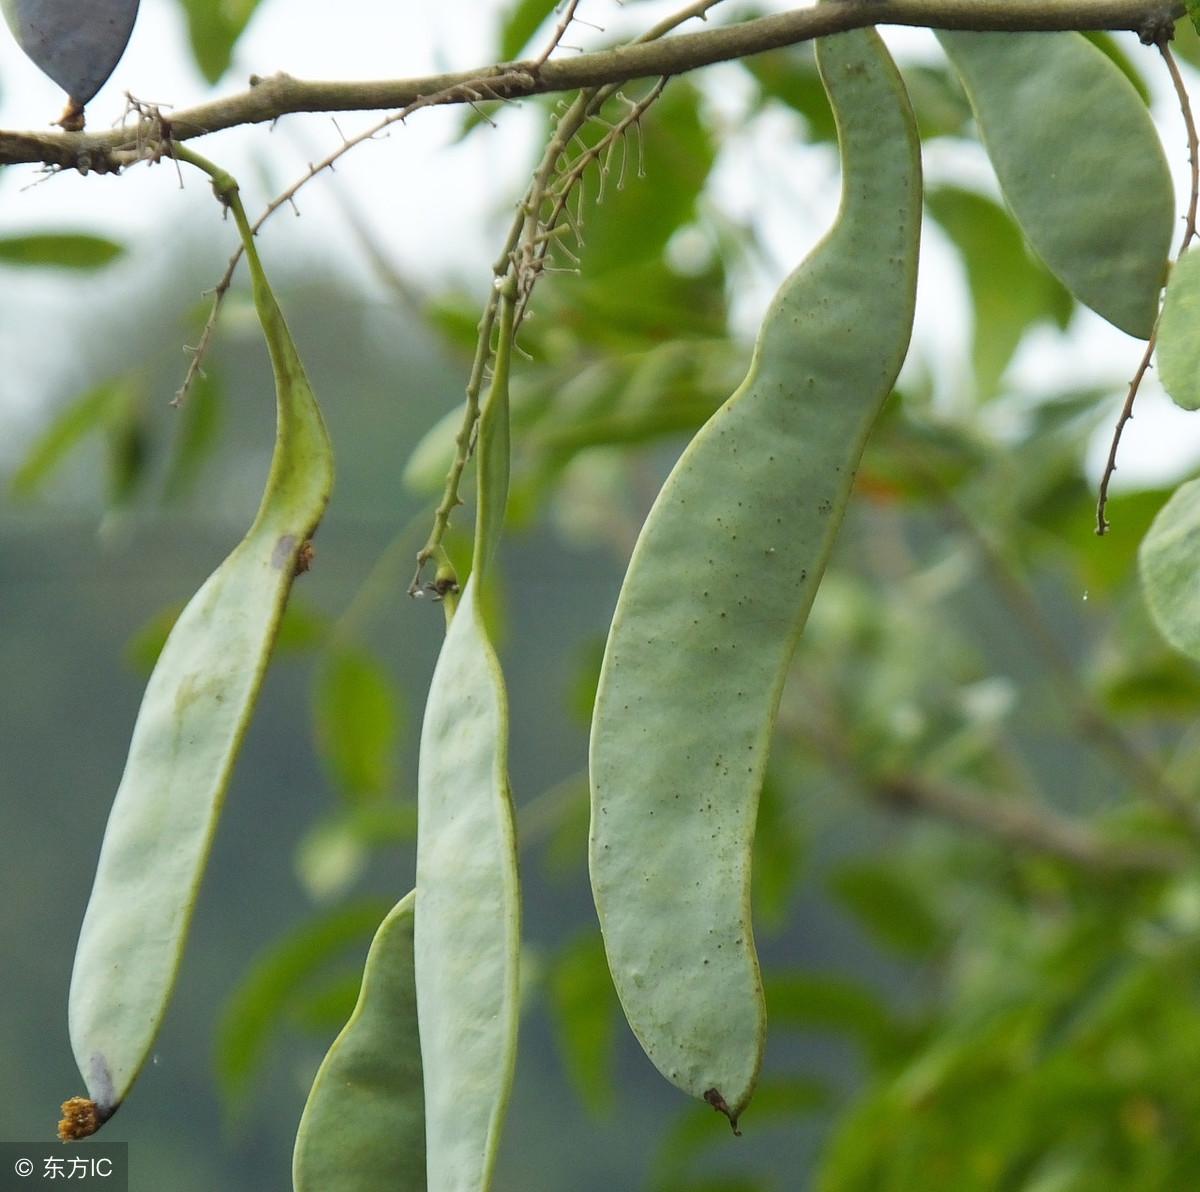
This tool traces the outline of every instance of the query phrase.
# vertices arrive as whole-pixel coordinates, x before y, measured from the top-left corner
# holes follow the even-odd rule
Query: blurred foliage
[[[1101,385],[1035,392],[1015,386],[1010,365],[1032,332],[1061,339],[1074,314],[1070,298],[1027,251],[1007,212],[987,195],[942,181],[928,191],[928,211],[958,254],[972,308],[968,361],[947,360],[937,383],[907,373],[867,451],[849,524],[797,654],[761,807],[755,891],[772,1025],[767,1076],[743,1122],[747,1135],[813,1130],[812,1187],[825,1191],[1172,1192],[1199,1184],[1200,889],[1189,867],[1108,864],[1127,845],[1167,845],[1196,861],[1196,828],[1185,814],[1200,781],[1200,671],[1163,640],[1147,613],[1135,575],[1138,546],[1169,492],[1117,493],[1109,507],[1112,533],[1096,538],[1087,454],[1136,360]],[[670,459],[743,378],[751,346],[730,328],[730,301],[755,273],[757,232],[721,215],[711,185],[725,146],[781,106],[799,115],[811,145],[835,134],[808,48],[761,54],[742,64],[752,95],[740,117],[714,120],[701,83],[675,80],[633,136],[587,177],[578,220],[582,235],[539,288],[514,379],[512,528],[522,535],[549,533],[623,563]],[[328,779],[328,808],[301,833],[294,863],[310,903],[292,933],[267,949],[226,1006],[216,1048],[219,1083],[231,1106],[244,1104],[282,1026],[331,1037],[355,1000],[355,963],[387,905],[360,901],[359,887],[373,857],[392,862],[415,828],[401,773],[405,696],[367,638],[339,633],[333,613],[293,602],[279,642],[312,655],[311,739]],[[204,484],[206,463],[229,440],[227,379],[217,371],[192,393],[170,441],[147,444],[139,376],[133,371],[100,383],[55,413],[8,481],[12,495],[35,499],[95,440],[110,460],[106,502],[180,503]],[[568,1080],[593,1114],[620,1114],[627,1044],[593,925],[585,919],[551,950],[536,979]],[[726,1125],[704,1106],[684,1109],[639,1186],[673,1192],[745,1192],[801,1186],[763,1147],[729,1144]],[[584,884],[586,808],[578,776],[522,797],[524,840],[556,881]],[[929,63],[904,68],[925,140],[971,137],[970,110],[951,72]],[[256,4],[183,0],[198,63],[208,79],[220,77]],[[0,264],[98,266],[119,254],[121,246],[66,235],[0,240]],[[571,715],[587,722],[605,626],[585,625],[571,664],[544,672]],[[404,481],[426,499],[439,493],[462,412],[452,409],[413,446]],[[473,345],[479,305],[448,286],[430,298],[424,320],[454,359]],[[996,810],[1064,817],[1095,846],[1093,862],[1062,854],[1049,833],[1015,840]],[[514,0],[496,32],[498,60],[524,53],[555,10],[550,0]],[[980,809],[969,824],[892,795],[898,775],[913,789],[948,784]],[[166,610],[129,643],[130,664],[149,668],[177,610]],[[1140,68],[1111,36],[1095,39],[1146,94]],[[1181,24],[1176,45],[1181,58],[1200,66],[1200,37]],[[833,1048],[837,1063],[811,1064],[812,1048]]]
[[[236,43],[258,6],[259,0],[180,0],[187,20],[193,55],[204,77],[210,82],[215,82],[223,75],[230,65]]]
[[[346,1020],[358,994],[355,967],[359,968],[371,936],[390,907],[379,901],[351,902],[309,919],[259,958],[225,1008],[216,1039],[216,1072],[224,1094],[232,1109],[242,1102],[271,1037],[289,1019],[306,1023],[317,1021],[317,1030],[328,1030],[328,1019],[315,1013],[314,1001],[325,1007],[330,995],[329,972],[351,948],[357,949],[356,967],[343,966],[337,986],[345,999],[334,1009],[333,1022]]]
[[[125,247],[109,239],[86,233],[39,233],[16,236],[0,236],[0,267],[13,265],[63,268],[79,270],[93,270],[108,264],[122,255]]]

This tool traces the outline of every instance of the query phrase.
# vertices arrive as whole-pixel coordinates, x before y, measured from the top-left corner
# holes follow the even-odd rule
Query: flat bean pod
[[[891,389],[908,347],[913,317],[921,208],[920,160],[916,128],[903,83],[875,33],[859,30],[819,41],[818,61],[838,126],[843,173],[842,205],[833,229],[781,287],[765,317],[748,377],[694,438],[663,487],[635,547],[610,631],[592,724],[590,865],[594,895],[614,982],[632,1028],[660,1071],[684,1090],[737,1118],[750,1097],[761,1060],[765,1015],[750,916],[751,846],[767,751],[785,674],[838,530],[868,433]]]
[[[1174,265],[1167,285],[1158,329],[1156,353],[1159,375],[1164,388],[1177,405],[1188,410],[1200,409],[1200,253],[1186,252]]]
[[[507,774],[508,714],[503,677],[480,605],[502,524],[508,489],[508,374],[512,334],[512,299],[502,297],[502,324],[493,381],[480,421],[476,449],[479,491],[473,569],[447,630],[428,694],[419,754],[415,962],[425,1097],[428,1187],[433,1192],[482,1192],[491,1185],[500,1131],[513,1076],[518,1018],[518,964],[520,921],[515,827]]]
[[[69,999],[70,1034],[76,1058],[101,1123],[122,1103],[153,1044],[175,981],[199,884],[234,761],[249,723],[297,563],[327,504],[333,477],[331,448],[320,412],[285,323],[268,284],[234,188],[234,211],[243,235],[257,312],[265,333],[276,381],[278,433],[264,497],[248,534],[191,599],[171,631],[150,678],[134,728],[126,766],[112,808],[77,949]]]
[[[1015,33],[938,32],[938,38],[964,83],[985,146],[1008,204],[1036,253],[1078,300],[1127,333],[1147,340],[1157,317],[1159,292],[1165,280],[1174,218],[1173,184],[1151,116],[1130,81],[1106,55],[1077,33]]]
[[[417,1026],[413,938],[415,893],[410,893],[388,914],[375,935],[365,965],[359,998],[351,1017],[330,1048],[315,1077],[299,1126],[293,1160],[294,1192],[422,1192],[425,1188],[425,1134],[421,1057]]]

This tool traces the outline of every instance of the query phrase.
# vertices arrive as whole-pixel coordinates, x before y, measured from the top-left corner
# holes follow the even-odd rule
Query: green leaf
[[[1187,410],[1200,409],[1200,252],[1187,252],[1175,263],[1169,279],[1159,324],[1156,353],[1160,378],[1164,388],[1177,405]]]
[[[752,893],[755,920],[767,930],[779,930],[786,925],[790,905],[805,874],[805,842],[799,835],[789,814],[790,804],[769,771],[761,789],[754,845],[753,873],[754,877]]]
[[[971,119],[970,105],[956,76],[951,71],[927,64],[909,65],[902,73],[913,107],[922,141],[941,136],[963,136]]]
[[[995,395],[1001,379],[1026,330],[1042,319],[1052,319],[1060,326],[1065,326],[1073,306],[1069,295],[1047,270],[1028,255],[1019,231],[1004,209],[984,196],[954,187],[940,187],[926,193],[928,210],[956,244],[963,258],[974,307],[973,358],[978,398],[986,401]]]
[[[217,82],[229,67],[234,46],[259,4],[259,0],[181,0],[187,19],[193,55],[205,78],[211,83]]]
[[[1200,0],[1185,0],[1185,8],[1189,19],[1194,29],[1200,34]]]
[[[614,1102],[614,1048],[620,1009],[609,976],[602,942],[598,934],[589,932],[576,938],[555,960],[549,978],[549,988],[558,1044],[569,1074],[585,1103],[597,1116],[609,1112]]]
[[[169,502],[178,501],[192,492],[205,462],[211,457],[218,442],[226,405],[224,389],[219,377],[211,369],[198,377],[177,413],[177,425],[169,463],[163,483],[163,500]]]
[[[851,1037],[862,1046],[868,1056],[877,1061],[891,1055],[899,1045],[899,1031],[888,1006],[873,992],[861,984],[847,978],[795,972],[773,972],[766,979],[767,1002],[773,1023],[794,1029],[834,1031]]]
[[[0,264],[20,266],[55,267],[83,270],[94,270],[109,264],[125,252],[124,246],[107,238],[85,233],[44,233],[0,237]]]
[[[357,1002],[362,982],[362,974],[352,971],[314,980],[311,988],[306,988],[286,1010],[287,1024],[299,1031],[325,1038],[337,1032],[349,1019]]]
[[[370,798],[384,795],[393,781],[394,754],[400,721],[400,697],[393,682],[375,657],[352,647],[338,646],[322,661],[315,676],[313,696],[314,736],[335,786],[351,798]]]
[[[35,442],[10,480],[10,491],[15,498],[30,498],[75,448],[91,434],[112,428],[126,419],[138,396],[138,387],[130,377],[120,377],[105,382],[82,395],[63,409]]]
[[[1130,601],[1099,651],[1099,658],[1093,669],[1098,692],[1108,708],[1118,713],[1123,719],[1172,717],[1191,723],[1200,704],[1200,669],[1166,642],[1153,621],[1144,599]],[[1126,535],[1131,529],[1123,517],[1116,523]],[[1126,576],[1136,568],[1136,559],[1131,556],[1132,566],[1127,567]]]
[[[386,904],[374,899],[344,905],[305,921],[265,949],[254,961],[226,1002],[216,1029],[215,1062],[217,1080],[223,1097],[234,1105],[244,1098],[289,1007],[302,998],[307,983],[350,949],[360,947],[387,914]]]
[[[516,4],[510,6],[501,23],[499,51],[499,61],[504,62],[513,61],[517,59],[546,19],[557,8],[559,0],[519,0]]]
[[[414,894],[407,895],[379,926],[367,957],[359,999],[348,1022],[330,1048],[315,1078],[300,1121],[293,1160],[294,1192],[417,1192],[425,1187],[425,1121],[413,951]]]
[[[1174,225],[1174,187],[1155,127],[1138,93],[1113,62],[1078,33],[987,33],[942,31],[937,36],[961,76],[1005,198],[1035,251],[1077,299],[1129,334],[1146,339],[1154,328]]]
[[[1200,661],[1200,480],[1192,480],[1180,486],[1155,519],[1142,545],[1139,558],[1142,587],[1152,617],[1165,638],[1174,647],[1195,660]]]
[[[809,43],[783,50],[770,51],[739,60],[741,64],[757,82],[764,97],[779,101],[802,116],[808,127],[809,139],[817,143],[836,140],[836,130],[831,109],[818,73],[813,49]]]
[[[945,934],[940,921],[910,880],[877,862],[857,862],[840,865],[829,881],[830,890],[846,908],[856,916],[875,939],[903,954],[918,957],[928,956],[944,942]]]
[[[1189,24],[1175,23],[1175,35],[1172,45],[1173,52],[1195,67],[1200,67],[1200,28],[1193,19]]]
[[[138,392],[125,406],[120,417],[109,425],[107,436],[108,458],[108,493],[110,506],[118,507],[128,503],[145,478],[149,455],[148,433],[143,395]]]
[[[319,821],[304,834],[296,849],[296,867],[299,880],[314,901],[325,901],[344,893],[360,875],[372,850],[414,840],[416,824],[415,807],[410,803],[385,803],[375,802],[341,810],[333,816]]]
[[[716,144],[701,115],[699,93],[687,82],[676,79],[642,120],[640,133],[616,146],[601,190],[590,171],[588,193],[597,200],[585,207],[582,226],[584,245],[584,282],[593,287],[608,273],[658,260],[676,229],[694,217],[697,201],[715,161]],[[637,301],[641,297],[635,288],[625,287],[626,300]]]

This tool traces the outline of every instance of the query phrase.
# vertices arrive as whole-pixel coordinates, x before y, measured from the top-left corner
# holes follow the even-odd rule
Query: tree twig
[[[390,113],[367,128],[348,138],[343,136],[342,144],[316,163],[310,163],[306,171],[288,187],[269,202],[251,227],[255,235],[273,214],[285,205],[292,203],[300,190],[310,181],[326,170],[331,170],[343,156],[358,145],[374,139],[392,125],[405,120],[419,110],[440,103],[438,95],[424,96],[398,111]],[[212,291],[213,301],[208,318],[198,343],[192,351],[192,358],[183,382],[170,404],[177,406],[183,403],[202,370],[203,361],[211,345],[221,308],[244,250],[240,242],[232,253],[222,276]],[[476,87],[455,84],[455,91],[468,90],[478,99],[491,97],[481,92],[484,82],[480,81]],[[174,137],[174,124],[169,124],[170,135]]]
[[[1117,469],[1117,457],[1125,427],[1132,419],[1134,406],[1143,378],[1150,367],[1157,339],[1157,322],[1147,342],[1143,355],[1133,377],[1129,383],[1128,390],[1115,426],[1099,487],[1096,511],[1096,535],[1103,536],[1109,528],[1106,512],[1110,484],[1113,475]]]
[[[1100,872],[1165,873],[1177,871],[1194,862],[1185,849],[1167,844],[1107,840],[1079,822],[1042,808],[981,792],[967,792],[911,774],[884,776],[867,785],[869,794],[891,807],[930,815],[976,831],[1004,843],[1056,857],[1087,869]]]
[[[354,82],[304,81],[282,73],[267,77],[253,76],[249,90],[174,113],[170,134],[179,142],[240,125],[270,122],[290,113],[400,109],[421,100],[443,104],[471,103],[485,97],[504,99],[625,83],[635,79],[674,75],[856,28],[889,25],[982,31],[1143,30],[1148,24],[1171,22],[1185,13],[1181,0],[827,0],[822,4],[724,26],[538,63],[537,59],[419,78]],[[0,164],[39,163],[60,168],[110,172],[141,158],[127,128],[91,133],[24,131],[0,132]],[[485,83],[491,96],[472,94]]]
[[[874,800],[897,810],[921,813],[970,829],[1004,844],[1058,858],[1097,873],[1171,873],[1195,864],[1194,855],[1185,846],[1168,843],[1108,840],[1083,823],[1036,803],[948,784],[913,772],[869,773],[827,718],[818,712],[802,718],[780,719],[779,730],[817,750],[833,769]]]
[[[1189,204],[1185,219],[1185,229],[1178,255],[1185,253],[1197,232],[1197,208],[1200,201],[1200,150],[1196,126],[1186,86],[1168,42],[1164,40],[1157,44],[1166,65],[1172,81],[1185,125],[1188,143],[1190,172],[1190,185]]]

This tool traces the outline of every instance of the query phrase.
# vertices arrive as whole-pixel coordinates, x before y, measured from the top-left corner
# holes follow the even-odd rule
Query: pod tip
[[[714,1087],[707,1090],[703,1095],[703,1099],[716,1111],[724,1115],[729,1121],[734,1135],[740,1137],[742,1133],[738,1126],[738,1116],[733,1113],[728,1104],[718,1089]]]
[[[61,1106],[62,1118],[58,1124],[57,1132],[60,1140],[64,1142],[79,1141],[95,1133],[103,1122],[97,1103],[90,1098],[75,1096],[64,1101]]]

